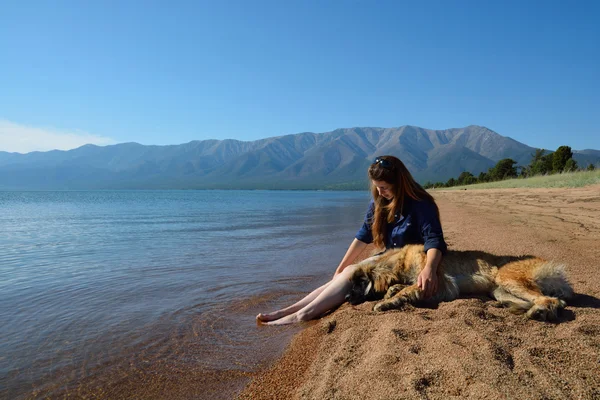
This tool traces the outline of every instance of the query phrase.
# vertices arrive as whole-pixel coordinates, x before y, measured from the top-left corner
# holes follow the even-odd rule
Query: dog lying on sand
[[[556,320],[559,311],[566,306],[565,300],[573,297],[573,291],[565,275],[564,265],[529,256],[520,257],[498,256],[478,251],[448,251],[437,268],[438,288],[436,294],[425,301],[435,303],[443,301],[450,301],[467,294],[486,294],[494,298],[502,304],[510,307],[513,312],[526,313],[528,318],[540,320]],[[423,245],[409,245],[398,249],[391,250],[356,264],[357,269],[351,277],[352,287],[346,298],[351,304],[358,304],[368,300],[384,299],[374,306],[375,312],[401,308],[405,304],[417,304],[424,301],[423,293],[416,283],[419,274],[426,264],[426,256]]]

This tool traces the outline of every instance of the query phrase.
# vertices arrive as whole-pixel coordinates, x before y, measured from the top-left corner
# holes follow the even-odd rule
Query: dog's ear
[[[354,283],[356,283],[360,281],[363,277],[365,274],[363,270],[359,268],[360,269],[356,269],[349,278],[350,281]]]
[[[386,292],[389,285],[385,278],[386,277],[381,275],[383,274],[373,272],[375,273],[370,274],[369,278],[370,280],[373,284],[374,290],[378,293],[382,293]]]

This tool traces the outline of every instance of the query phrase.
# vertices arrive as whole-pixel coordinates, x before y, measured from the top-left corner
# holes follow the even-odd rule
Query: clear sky
[[[600,1],[353,1],[349,0],[313,1],[56,1],[0,1],[0,150],[21,152],[76,147],[85,143],[109,144],[133,141],[144,144],[176,144],[211,138],[249,140],[300,132],[326,132],[337,128],[358,126],[395,127],[408,124],[434,129],[481,125],[529,145],[553,150],[563,143],[577,149],[600,147]]]

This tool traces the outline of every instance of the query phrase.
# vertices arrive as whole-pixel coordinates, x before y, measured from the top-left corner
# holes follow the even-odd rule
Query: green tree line
[[[577,163],[573,158],[573,154],[570,146],[559,146],[556,151],[547,153],[545,149],[536,149],[532,157],[530,164],[526,166],[516,166],[517,162],[509,158],[500,160],[494,167],[489,168],[487,172],[481,172],[478,176],[474,176],[471,172],[465,171],[460,174],[457,178],[451,178],[446,182],[439,182],[433,183],[429,181],[424,186],[425,189],[433,188],[459,186],[488,182],[498,181],[511,178],[524,177],[522,178],[538,175],[544,175],[576,171],[579,169]],[[589,164],[586,170],[595,170],[595,165]]]

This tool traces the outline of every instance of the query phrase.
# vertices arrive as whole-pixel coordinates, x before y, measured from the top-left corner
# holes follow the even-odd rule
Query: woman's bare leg
[[[284,317],[268,322],[269,325],[279,325],[311,320],[336,307],[344,303],[346,295],[348,294],[352,284],[349,279],[354,270],[354,267],[347,267],[343,272],[335,276],[328,284],[324,286],[320,294],[309,303],[300,309]]]
[[[283,317],[293,313],[301,309],[307,305],[315,299],[332,281],[327,282],[327,283],[316,289],[312,292],[296,303],[288,307],[269,313],[264,314],[260,313],[256,316],[256,319],[261,322],[266,322],[276,320]]]

